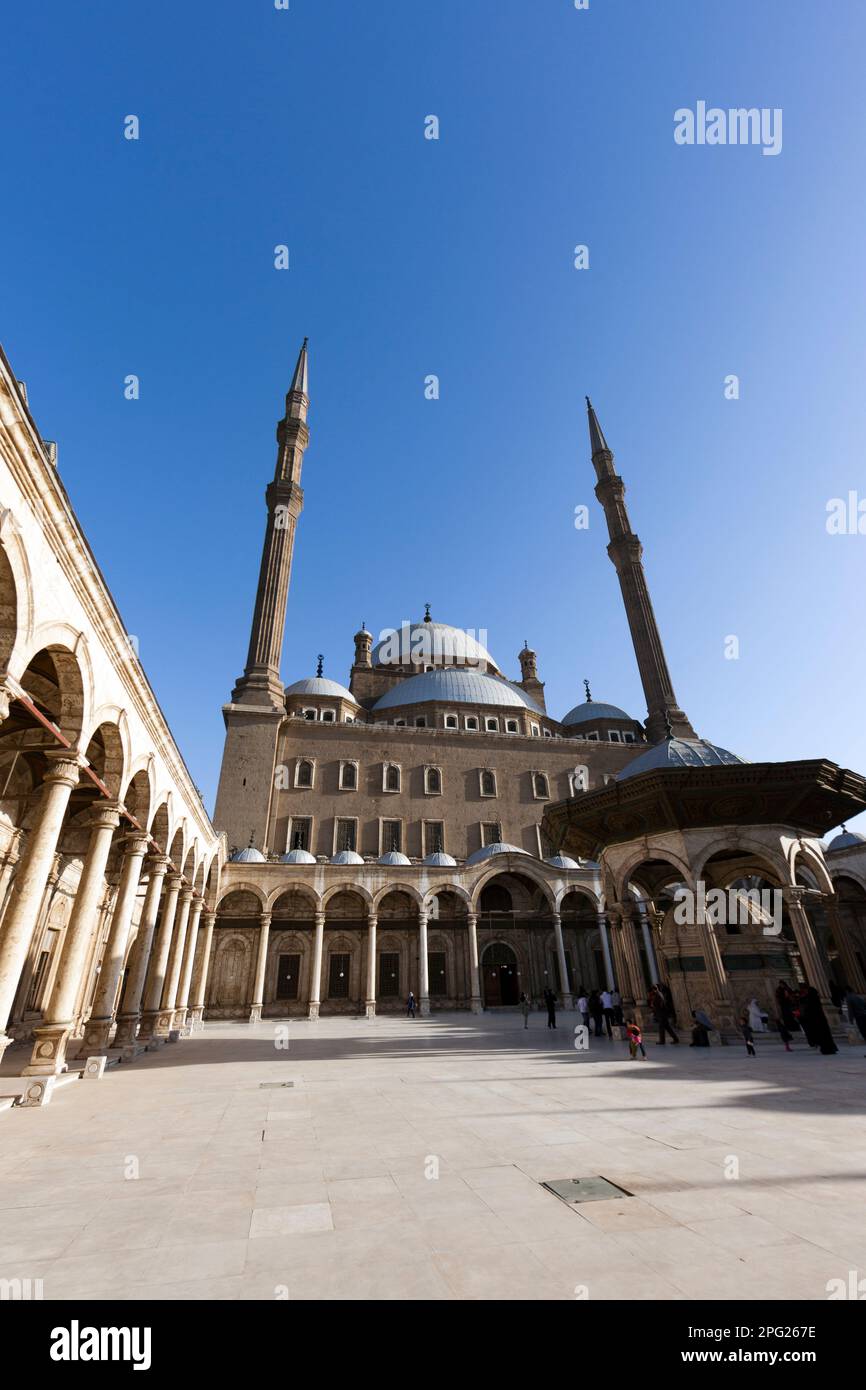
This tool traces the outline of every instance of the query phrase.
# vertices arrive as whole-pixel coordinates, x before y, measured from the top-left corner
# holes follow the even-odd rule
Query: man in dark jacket
[[[666,1039],[664,1034],[669,1033],[673,1043],[678,1043],[679,1039],[671,1025],[671,1015],[668,1003],[660,988],[656,987],[651,993],[649,999],[650,1006],[659,1029],[658,1043],[664,1046]]]

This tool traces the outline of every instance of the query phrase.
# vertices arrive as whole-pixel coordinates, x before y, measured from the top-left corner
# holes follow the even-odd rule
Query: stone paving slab
[[[44,1108],[0,1113],[0,1279],[42,1279],[45,1299],[303,1300],[827,1299],[827,1280],[866,1274],[866,1063],[861,1043],[824,1058],[799,1042],[791,1054],[766,1040],[753,1060],[739,1046],[698,1049],[650,1044],[647,1062],[630,1062],[625,1044],[592,1039],[589,1052],[575,1052],[568,1015],[554,1033],[535,1015],[528,1030],[516,1015],[439,1014],[430,1019],[327,1019],[291,1023],[288,1050],[277,1046],[276,1024],[214,1023],[180,1044],[112,1069],[98,1082],[69,1084]],[[539,1186],[543,1181],[602,1175],[630,1195],[571,1206]]]

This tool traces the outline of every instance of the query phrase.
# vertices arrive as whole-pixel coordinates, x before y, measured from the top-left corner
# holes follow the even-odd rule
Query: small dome
[[[285,689],[285,696],[306,695],[342,699],[357,705],[352,693],[345,687],[336,682],[319,676],[300,680]]]
[[[360,855],[353,851],[348,850],[344,850],[336,853],[331,857],[329,862],[333,865],[363,865],[364,861]]]
[[[857,845],[866,844],[866,837],[856,832],[848,831],[844,829],[830,841],[827,847],[827,852],[853,847]]]
[[[481,662],[498,671],[498,665],[484,646],[469,632],[441,623],[429,620],[413,624],[403,624],[400,628],[388,629],[372,651],[372,663],[377,666],[405,666],[411,664],[441,666],[477,666]]]
[[[404,679],[385,693],[374,705],[374,711],[435,701],[446,704],[465,703],[481,706],[523,707],[537,714],[543,713],[539,707],[523,690],[499,676],[458,668],[434,670]]]
[[[578,869],[580,866],[576,861],[569,857],[561,854],[557,854],[545,859],[545,863],[557,869],[564,870],[571,870]]]
[[[235,851],[230,857],[230,862],[239,863],[265,863],[266,861],[264,854],[254,847],[249,847],[244,849]]]
[[[651,770],[744,764],[746,760],[703,739],[690,739],[670,738],[651,747],[639,756],[617,775],[615,780],[621,781]]]
[[[618,707],[608,704],[592,701],[586,701],[576,706],[565,715],[561,721],[564,726],[574,726],[591,723],[596,721],[609,719],[626,721],[632,723],[637,722],[627,713]]]
[[[483,862],[495,855],[502,854],[517,854],[526,855],[527,852],[513,845],[503,842],[496,842],[480,848],[466,859],[466,866],[471,866]]]
[[[422,862],[424,865],[432,867],[456,867],[457,861],[450,855],[442,851],[435,851],[424,858]]]
[[[382,865],[403,866],[408,866],[411,862],[407,856],[397,851],[388,851],[379,858],[378,863]]]
[[[280,856],[279,862],[289,864],[301,864],[308,865],[316,863],[315,856],[303,849],[294,849]]]

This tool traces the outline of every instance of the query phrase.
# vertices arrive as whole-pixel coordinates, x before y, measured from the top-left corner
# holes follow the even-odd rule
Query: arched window
[[[514,719],[508,719],[506,722],[506,731],[510,733],[518,733],[519,731],[518,721]]]
[[[385,765],[384,786],[384,790],[390,792],[400,792],[401,776],[399,766],[392,764]]]
[[[501,912],[511,912],[513,908],[512,898],[507,888],[499,884],[490,884],[483,888],[480,897],[480,909],[482,913]],[[485,951],[485,961],[488,961],[488,953]]]
[[[317,718],[317,713],[316,709],[308,708],[303,710],[303,718],[309,721],[315,721]]]
[[[497,793],[496,784],[496,778],[494,772],[485,769],[480,772],[480,792],[482,796],[491,797],[495,797]]]
[[[321,717],[322,722],[335,722],[335,713],[332,709],[327,709],[322,712]]]
[[[311,788],[313,785],[313,763],[305,759],[300,759],[297,764],[296,773],[296,787]]]
[[[534,794],[536,799],[546,799],[549,795],[548,779],[544,773],[538,772],[533,774],[533,782]]]
[[[346,790],[356,790],[358,783],[358,772],[357,765],[353,762],[342,762],[340,772],[340,788]]]
[[[427,794],[431,795],[436,794],[440,794],[442,790],[442,778],[441,771],[437,768],[429,766],[426,770],[426,782],[425,789]]]

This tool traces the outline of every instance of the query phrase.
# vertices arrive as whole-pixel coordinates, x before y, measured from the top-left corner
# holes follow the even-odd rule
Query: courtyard
[[[561,1015],[554,1034],[536,1012],[525,1030],[520,1015],[449,1013],[426,1019],[323,1019],[258,1025],[211,1023],[188,1039],[108,1070],[102,1080],[64,1085],[45,1109],[13,1109],[0,1114],[0,1279],[41,1279],[44,1299],[554,1299],[828,1299],[828,1282],[866,1274],[866,1141],[864,1137],[864,1046],[843,1044],[837,1056],[823,1057],[798,1040],[789,1055],[775,1038],[759,1039],[756,1060],[739,1045],[699,1050],[647,1041],[648,1061],[630,1061],[625,1044],[593,1039],[587,1053],[573,1048],[574,1014]],[[543,1182],[601,1177],[630,1195],[570,1204],[543,1188]]]

